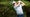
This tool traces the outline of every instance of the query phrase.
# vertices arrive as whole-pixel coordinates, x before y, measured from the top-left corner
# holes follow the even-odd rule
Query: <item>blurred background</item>
[[[0,17],[17,17],[16,11],[14,9],[12,5],[12,1],[15,1],[13,0],[0,0]],[[27,5],[23,6],[24,16],[25,17],[26,17],[27,11],[28,10],[30,10],[29,7],[30,9],[30,0],[21,0]],[[19,0],[14,0],[17,1]]]

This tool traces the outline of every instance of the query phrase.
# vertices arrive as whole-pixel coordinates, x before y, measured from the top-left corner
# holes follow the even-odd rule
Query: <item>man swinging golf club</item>
[[[24,17],[24,15],[22,7],[22,6],[26,5],[21,1],[16,1],[18,2],[13,1],[13,6],[17,14],[17,17]]]

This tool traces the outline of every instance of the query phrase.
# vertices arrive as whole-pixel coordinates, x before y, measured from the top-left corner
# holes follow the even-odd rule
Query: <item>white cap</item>
[[[13,1],[12,4],[17,2]]]

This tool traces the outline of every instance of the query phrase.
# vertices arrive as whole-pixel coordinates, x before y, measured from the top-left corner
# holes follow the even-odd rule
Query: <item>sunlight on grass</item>
[[[0,4],[7,4],[9,2],[0,2]]]

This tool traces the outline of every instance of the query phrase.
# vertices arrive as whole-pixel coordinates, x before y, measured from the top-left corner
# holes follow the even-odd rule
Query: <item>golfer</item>
[[[22,6],[26,5],[21,1],[16,1],[18,2],[13,1],[13,6],[17,14],[17,17],[24,17],[24,15],[22,7]]]

